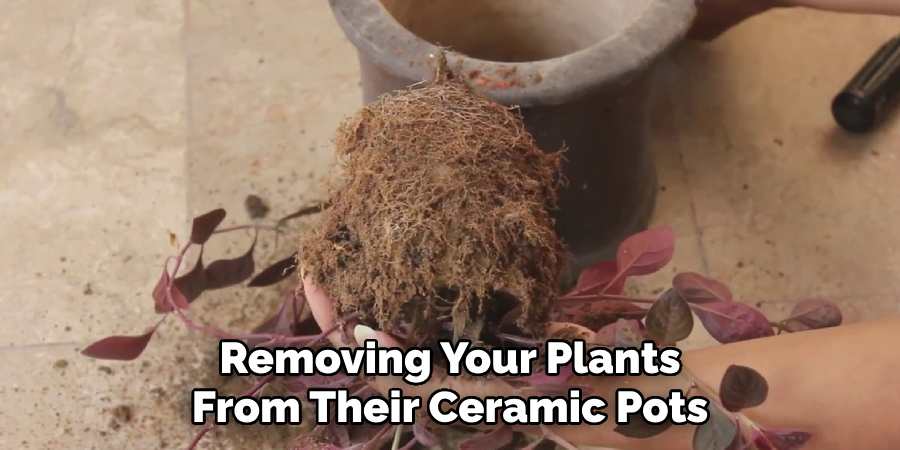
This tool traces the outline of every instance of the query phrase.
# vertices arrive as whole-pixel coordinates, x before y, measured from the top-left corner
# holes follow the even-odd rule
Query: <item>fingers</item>
[[[314,318],[319,327],[324,330],[331,326],[335,322],[333,300],[320,288],[313,283],[311,278],[304,273],[302,276],[304,293],[306,297],[309,307]],[[328,334],[328,338],[332,345],[336,347],[348,347],[342,342],[340,330]]]
[[[490,396],[505,396],[516,395],[516,389],[498,379],[476,378],[470,378],[462,376],[450,376],[443,370],[438,367],[432,367],[432,377],[424,383],[417,386],[406,383],[401,376],[377,376],[372,380],[379,392],[385,393],[392,389],[399,389],[406,395],[428,398],[436,391],[440,389],[451,389],[462,397],[472,396],[483,398]],[[405,349],[399,342],[390,336],[364,325],[357,325],[354,331],[357,345],[364,346],[366,340],[376,340],[379,348],[396,348]]]
[[[458,394],[460,398],[475,397],[483,400],[489,397],[515,397],[524,396],[520,390],[498,378],[448,375],[445,370],[435,366],[432,370],[432,376],[421,385],[412,385],[405,382],[402,376],[376,376],[370,380],[370,385],[384,396],[392,389],[400,389],[403,396],[422,398],[426,408],[428,399],[438,390],[449,389]],[[333,301],[323,290],[313,284],[309,277],[303,276],[304,289],[311,312],[321,328],[327,328],[334,322]],[[355,342],[348,345],[342,342],[341,333],[337,331],[330,334],[329,339],[335,347],[364,347],[367,340],[376,340],[378,348],[396,348],[406,350],[400,342],[391,336],[364,325],[356,325],[352,332]],[[609,432],[610,424],[599,427],[567,426],[551,426],[552,431],[572,442],[589,444],[596,441],[598,431]],[[595,334],[592,330],[576,325],[563,323],[549,323],[546,332],[546,337],[567,340],[584,339],[590,342]],[[538,436],[544,432],[540,426],[515,426],[515,430]],[[597,377],[588,377],[577,382],[597,390],[603,383]],[[501,425],[478,425],[473,428],[485,430],[493,429]],[[456,406],[451,404],[442,406],[443,411]]]
[[[377,376],[371,381],[376,389],[383,394],[392,389],[401,389],[405,395],[419,396],[427,398],[438,389],[449,388],[458,393],[461,397],[472,396],[483,398],[487,396],[507,395],[515,395],[516,390],[507,384],[497,379],[453,377],[438,368],[434,368],[432,377],[423,384],[416,386],[408,384],[400,376]],[[303,287],[312,314],[319,326],[324,329],[330,326],[335,321],[333,305],[333,300],[307,276],[303,276]],[[349,347],[364,346],[367,339],[377,340],[379,348],[396,348],[405,349],[399,342],[387,334],[374,330],[368,326],[358,325],[354,329],[353,334],[357,342],[349,344],[342,343],[341,334],[338,330],[329,335],[329,341],[336,347]]]

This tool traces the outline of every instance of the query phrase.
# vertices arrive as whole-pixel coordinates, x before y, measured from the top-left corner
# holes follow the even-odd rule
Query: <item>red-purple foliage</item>
[[[572,323],[594,330],[590,345],[608,347],[636,347],[647,341],[672,347],[693,333],[695,315],[711,337],[724,344],[765,337],[779,332],[795,332],[841,325],[842,318],[838,307],[822,299],[810,299],[797,304],[789,317],[774,323],[755,308],[733,300],[733,294],[723,283],[693,272],[679,273],[673,277],[672,286],[655,299],[623,295],[628,278],[656,273],[673,259],[676,237],[671,227],[658,227],[633,235],[621,243],[614,261],[599,262],[583,271],[571,292],[561,297],[554,321]],[[321,211],[326,205],[315,205],[281,219],[275,227],[251,225],[219,229],[227,214],[220,208],[194,218],[189,242],[168,260],[151,294],[156,312],[164,316],[145,333],[134,336],[110,336],[91,344],[81,352],[88,357],[130,361],[140,356],[163,321],[173,313],[188,328],[228,339],[242,339],[255,346],[293,345],[320,347],[327,345],[325,336],[340,329],[355,316],[345,317],[328,330],[322,330],[311,319],[301,320],[305,299],[292,291],[271,318],[250,333],[232,333],[201,325],[186,315],[190,305],[206,291],[234,286],[247,282],[249,287],[270,286],[288,278],[296,271],[296,252],[255,274],[254,252],[260,230],[276,231],[288,220]],[[696,429],[694,440],[695,450],[732,450],[752,445],[779,450],[799,450],[812,436],[803,430],[768,430],[752,425],[746,438],[736,417],[741,410],[763,404],[769,392],[765,378],[749,367],[731,366],[723,376],[718,393],[692,382],[688,394],[695,390],[716,401],[710,411],[710,420]],[[411,429],[396,433],[394,425],[344,427],[337,425],[318,426],[313,432],[294,441],[291,450],[321,449],[340,450],[371,448],[400,438],[399,448],[413,448],[417,442],[429,447],[437,442],[429,421],[421,420]],[[376,395],[361,378],[348,375],[277,378],[271,375],[260,379],[244,396],[258,395],[265,386],[277,380],[293,394],[301,395],[313,388],[348,388],[357,395]],[[247,229],[255,232],[253,243],[243,256],[203,263],[203,246],[214,234]],[[584,388],[570,382],[574,374],[568,365],[556,377],[541,373],[511,380],[525,394],[547,395],[565,393],[568,388]],[[498,449],[512,443],[512,430],[505,426],[461,442],[459,449]],[[617,426],[616,432],[635,439],[649,438],[665,431],[671,424],[654,425],[634,419],[630,424]],[[199,246],[199,255],[191,271],[179,276],[188,249]],[[548,440],[566,448],[575,448],[543,426],[544,435],[527,448]],[[497,332],[499,339],[538,346],[542,343]],[[188,449],[192,449],[213,426],[211,421],[194,438]],[[604,325],[597,325],[597,317],[605,318]],[[171,271],[168,261],[175,260]]]

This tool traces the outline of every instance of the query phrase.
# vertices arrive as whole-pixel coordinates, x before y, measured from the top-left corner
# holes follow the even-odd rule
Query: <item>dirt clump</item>
[[[437,339],[467,339],[487,345],[499,331],[533,338],[543,333],[569,259],[565,248],[555,233],[550,213],[556,206],[556,189],[562,152],[548,153],[539,149],[517,113],[470,89],[439,64],[436,78],[426,86],[386,96],[357,112],[340,126],[334,141],[340,169],[329,184],[331,206],[301,240],[298,258],[305,272],[334,299],[337,316],[360,312],[362,323],[406,338],[407,344],[431,346]]]

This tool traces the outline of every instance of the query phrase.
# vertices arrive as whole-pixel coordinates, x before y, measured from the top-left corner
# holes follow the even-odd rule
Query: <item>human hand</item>
[[[387,396],[390,389],[401,389],[404,396],[415,396],[423,399],[423,403],[439,389],[451,389],[462,398],[471,396],[476,398],[520,396],[522,391],[499,378],[466,378],[450,376],[441,368],[434,367],[433,376],[422,385],[409,385],[400,376],[378,376],[370,379],[370,385],[382,395]],[[671,436],[666,439],[656,438],[638,440],[626,438],[612,430],[616,425],[614,420],[610,419],[599,425],[516,426],[512,430],[535,436],[543,436],[549,439],[561,439],[571,444],[580,445],[613,447],[625,450],[636,448],[647,450],[658,448],[670,448]],[[653,384],[653,377],[593,377],[579,377],[577,384],[590,389],[593,394],[609,401],[605,411],[615,411],[614,390],[625,386],[640,390],[645,393],[667,392]],[[304,293],[312,315],[321,329],[329,329],[335,321],[332,299],[306,275],[303,279]],[[379,347],[405,348],[398,340],[387,334],[362,325],[356,325],[353,331],[356,343],[344,344],[340,330],[332,332],[328,337],[333,346],[356,348],[369,339],[377,340]],[[586,340],[592,339],[595,333],[586,328],[571,324],[551,323],[546,330],[545,336],[552,336],[563,327],[567,328],[567,335],[571,336],[573,330],[579,331]],[[482,430],[496,429],[498,425],[480,425],[472,427]]]
[[[715,39],[726,31],[752,17],[776,7],[783,7],[787,6],[783,0],[700,0],[698,7],[697,16],[688,33],[688,38],[707,41]]]
[[[707,41],[712,40],[728,30],[750,18],[775,8],[800,7],[835,12],[859,14],[900,15],[900,2],[893,0],[699,0],[697,18],[688,33],[688,38]]]

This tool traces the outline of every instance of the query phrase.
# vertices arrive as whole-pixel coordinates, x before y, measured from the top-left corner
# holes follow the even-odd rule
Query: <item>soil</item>
[[[407,344],[431,346],[439,339],[468,339],[477,344],[496,345],[496,330],[533,338],[543,334],[569,260],[568,252],[554,231],[550,211],[555,208],[561,151],[550,153],[538,148],[515,110],[501,106],[453,77],[441,60],[435,79],[427,86],[387,96],[362,109],[340,126],[334,141],[339,164],[329,185],[331,206],[318,223],[302,237],[299,252],[300,267],[334,298],[337,316],[360,312],[362,323],[406,338]]]

